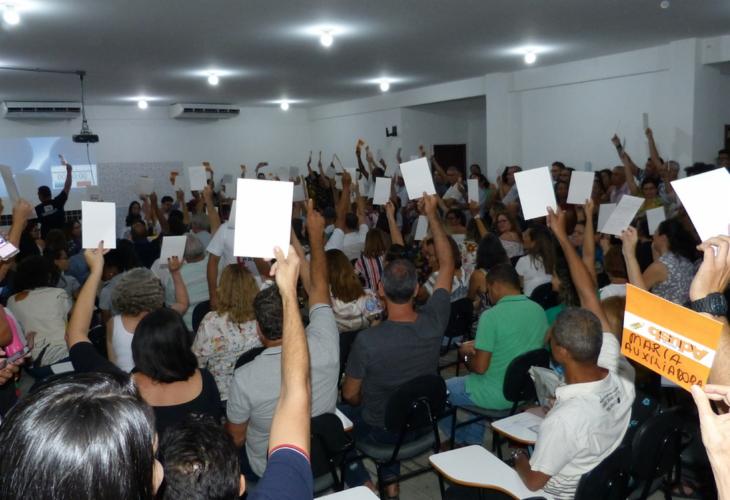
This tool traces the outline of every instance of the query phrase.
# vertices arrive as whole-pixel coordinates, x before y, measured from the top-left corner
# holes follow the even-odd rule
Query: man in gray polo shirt
[[[277,286],[258,292],[254,304],[260,339],[266,349],[253,360],[236,370],[229,392],[226,428],[238,447],[245,445],[245,452],[242,456],[242,472],[247,475],[261,476],[266,467],[269,432],[280,394],[281,375],[282,302]],[[311,369],[312,416],[334,412],[337,398],[337,386],[339,371],[339,335],[331,307],[324,249],[324,218],[313,209],[311,199],[307,209],[307,223],[311,248],[310,279],[305,279],[306,273],[302,273],[304,285],[308,293],[310,306],[309,316],[310,322],[306,329]],[[306,260],[302,259],[301,266],[306,266]]]

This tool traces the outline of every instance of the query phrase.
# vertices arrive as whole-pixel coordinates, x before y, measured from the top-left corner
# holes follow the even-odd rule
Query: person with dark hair
[[[62,247],[47,246],[44,252],[44,256],[48,261],[52,268],[52,276],[56,283],[55,286],[65,290],[69,297],[73,299],[77,297],[81,285],[75,277],[66,274],[70,266],[69,256],[65,245]]]
[[[551,164],[550,171],[553,184],[555,184],[558,180],[562,171],[566,168],[564,163],[559,161],[555,161]]]
[[[64,227],[64,232],[66,237],[68,248],[68,253],[70,257],[82,252],[81,223],[79,220],[74,220],[66,223]]]
[[[330,286],[332,308],[340,333],[362,330],[379,321],[382,311],[382,307],[378,298],[373,290],[364,288],[352,265],[343,252],[333,249],[326,252],[326,261]]]
[[[391,244],[391,239],[385,231],[377,228],[374,228],[369,230],[366,236],[364,247],[360,256],[356,261],[354,267],[356,273],[364,282],[365,288],[376,291],[379,285],[384,265],[384,258]]]
[[[555,265],[555,254],[554,243],[549,229],[541,224],[534,224],[523,231],[523,243],[527,254],[519,258],[515,266],[524,290],[524,294],[529,297],[536,287],[551,281]]]
[[[350,213],[350,195],[352,184],[352,179],[346,171],[342,175],[342,191],[336,207],[336,214],[335,229],[326,244],[325,250],[336,249],[343,251],[350,261],[357,259],[363,250],[369,229],[367,223],[365,208],[365,199],[362,195],[357,197],[357,214]]]
[[[476,259],[476,266],[475,271],[471,274],[469,284],[468,297],[473,301],[474,307],[474,317],[475,321],[473,329],[474,334],[476,331],[476,323],[481,314],[488,308],[489,304],[486,279],[489,269],[499,264],[509,264],[510,260],[499,238],[495,235],[490,233],[485,235],[481,240],[477,248]],[[481,224],[481,220],[477,221]]]
[[[53,279],[51,263],[45,257],[35,256],[26,258],[18,264],[15,280],[16,293],[9,298],[7,306],[26,332],[35,332],[34,336],[29,334],[33,339],[32,357],[34,361],[32,371],[34,377],[42,378],[51,375],[50,365],[65,360],[68,356],[68,351],[63,337],[69,312],[72,306],[72,300],[65,290],[55,287],[56,283]]]
[[[422,254],[428,263],[428,267],[431,271],[429,276],[419,289],[417,297],[417,302],[424,302],[432,294],[440,272],[441,263],[436,252],[433,238],[425,238],[422,243]],[[451,249],[450,257],[453,261],[454,272],[450,296],[451,302],[454,302],[467,296],[468,290],[469,278],[462,267],[462,258],[460,249],[455,240],[450,236],[446,236]]]
[[[7,415],[0,430],[0,445],[4,451],[0,459],[0,499],[7,500],[43,499],[50,500],[93,500],[115,498],[153,500],[165,474],[155,458],[156,436],[152,411],[144,402],[128,376],[104,374],[74,374],[47,383],[20,401]]]
[[[63,229],[65,222],[65,214],[64,207],[70,191],[72,182],[72,166],[61,156],[62,165],[66,167],[66,176],[64,185],[62,191],[54,199],[50,188],[46,185],[38,187],[38,198],[41,203],[35,206],[36,215],[41,226],[41,238],[44,238],[51,229]]]
[[[272,423],[277,405],[281,403],[280,394],[284,395],[282,383],[282,349],[287,325],[285,321],[287,306],[285,293],[276,284],[259,292],[254,299],[254,311],[261,342],[265,349],[256,357],[236,370],[228,391],[226,427],[237,447],[241,448],[241,466],[243,474],[254,480],[263,474],[267,459],[267,443],[274,437]],[[309,298],[309,323],[306,329],[306,337],[311,360],[311,417],[334,412],[336,403],[339,371],[339,334],[330,302],[328,271],[324,249],[324,219],[314,208],[311,198],[307,205],[307,228],[311,251],[311,262],[300,259],[302,282]]]
[[[617,245],[611,245],[604,255],[604,269],[610,281],[610,283],[599,290],[599,296],[601,300],[616,296],[625,297],[626,293],[626,285],[628,281],[628,276],[626,267],[626,263],[622,254],[621,248]]]
[[[440,264],[439,273],[427,304],[416,311],[413,303],[419,289],[416,269],[412,262],[402,259],[389,262],[385,268],[379,292],[385,301],[388,319],[376,326],[363,331],[357,336],[347,361],[342,391],[343,401],[350,405],[342,408],[354,422],[357,439],[391,443],[398,437],[384,428],[385,407],[389,397],[396,388],[417,376],[433,373],[438,361],[442,337],[450,316],[450,295],[455,266],[453,252],[437,212],[438,197],[424,194],[419,201],[420,209],[428,216],[436,256]],[[386,489],[390,496],[397,494],[398,485],[393,480],[400,466],[395,464],[384,470],[383,476],[388,485]],[[369,475],[360,462],[356,470],[348,470],[355,475],[347,480],[349,485],[362,484],[370,480]]]
[[[126,228],[124,232],[126,238],[129,232],[131,236],[131,231],[132,227],[135,222],[144,222],[142,215],[142,210],[141,205],[137,200],[130,202],[125,220],[125,226]],[[145,226],[146,229],[146,223]]]
[[[683,305],[689,301],[690,284],[694,276],[694,261],[696,257],[694,240],[690,233],[686,231],[677,219],[667,219],[659,225],[653,237],[652,246],[654,254],[658,256],[650,266],[642,273],[636,258],[637,232],[632,226],[622,232],[623,252],[628,272],[629,282],[635,286],[651,292],[667,300]]]
[[[514,358],[526,352],[543,347],[548,326],[544,310],[536,303],[522,295],[519,276],[510,264],[500,264],[490,269],[486,277],[489,297],[493,306],[481,315],[475,341],[463,342],[459,349],[459,356],[471,374],[466,376],[449,378],[447,382],[450,403],[456,406],[476,406],[487,409],[500,410],[510,408],[512,404],[504,398],[503,386],[507,367]],[[484,426],[480,423],[458,428],[454,441],[464,444],[481,444],[483,440]],[[449,434],[451,427],[451,417],[442,420],[442,430]]]

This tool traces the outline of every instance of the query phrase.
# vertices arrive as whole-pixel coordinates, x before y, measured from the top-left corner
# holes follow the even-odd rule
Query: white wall
[[[730,124],[730,75],[721,73],[719,68],[707,65],[702,65],[698,68],[696,82],[696,95],[694,113],[695,132],[693,146],[695,157],[698,161],[710,162],[714,163],[717,151],[724,146],[724,124]]]

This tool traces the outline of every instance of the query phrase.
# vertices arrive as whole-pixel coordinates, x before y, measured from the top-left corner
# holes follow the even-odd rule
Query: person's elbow
[[[246,438],[246,424],[235,424],[230,422],[226,422],[225,429],[231,438],[234,444],[237,448],[241,448],[245,444]]]
[[[349,404],[355,406],[359,405],[361,401],[360,385],[352,382],[347,376],[345,380],[342,387],[342,399]]]

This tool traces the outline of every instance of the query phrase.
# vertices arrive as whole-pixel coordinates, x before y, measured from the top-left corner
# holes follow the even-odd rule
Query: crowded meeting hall
[[[730,499],[730,4],[725,0],[334,1],[0,0],[0,500],[248,500]]]

